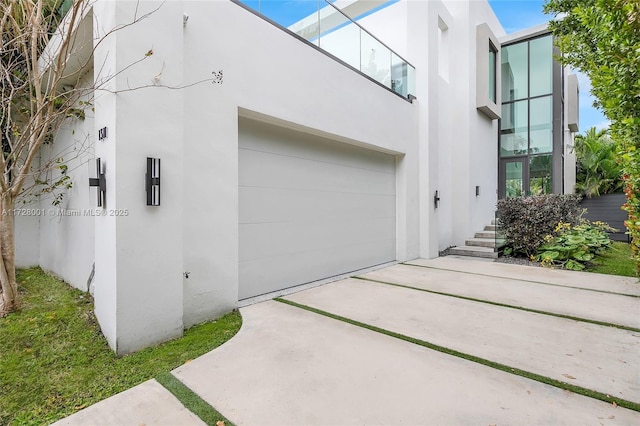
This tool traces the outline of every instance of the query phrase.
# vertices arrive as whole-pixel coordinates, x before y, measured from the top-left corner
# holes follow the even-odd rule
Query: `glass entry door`
[[[522,158],[512,158],[500,160],[499,181],[499,198],[516,197],[527,195],[529,194],[529,170],[527,157]]]

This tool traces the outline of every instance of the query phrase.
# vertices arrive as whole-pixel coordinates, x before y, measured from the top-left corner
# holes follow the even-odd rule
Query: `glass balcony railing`
[[[356,22],[359,16],[365,16],[372,11],[361,8],[357,10],[358,16],[353,19],[340,9],[327,0],[317,0],[293,2],[289,1],[259,0],[236,0],[323,50],[405,98],[415,94],[415,68]]]

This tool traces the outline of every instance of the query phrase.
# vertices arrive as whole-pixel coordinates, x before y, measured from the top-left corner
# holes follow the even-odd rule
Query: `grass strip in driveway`
[[[276,301],[321,315],[356,326],[363,328],[411,343],[446,354],[454,356],[512,374],[520,376],[578,394],[613,404],[625,408],[640,412],[640,403],[619,399],[603,393],[567,383],[531,372],[458,351],[378,327],[318,309],[281,298],[275,298]]]
[[[632,327],[579,317],[545,311],[497,302],[465,296],[431,290],[390,282],[369,278],[355,276],[350,278],[387,285],[410,289],[438,295],[450,297],[507,308],[520,310],[528,312],[551,316],[571,320],[589,323],[596,325],[616,328],[640,333],[640,329]]]
[[[640,298],[640,295],[616,292],[604,290],[600,290],[589,288],[572,286],[525,279],[517,278],[518,281],[527,282],[543,285],[557,287],[570,288],[594,292],[637,298]],[[414,264],[405,262],[401,262],[400,265],[421,268],[440,270],[480,276],[509,280],[515,279],[503,276],[476,272],[470,272],[447,268]]]
[[[176,397],[185,407],[196,415],[209,426],[217,426],[221,420],[225,426],[233,426],[235,425],[216,410],[199,396],[170,373],[162,373],[155,377],[156,380]]]

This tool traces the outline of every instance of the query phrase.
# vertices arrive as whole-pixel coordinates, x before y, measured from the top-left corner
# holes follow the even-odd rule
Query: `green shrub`
[[[572,270],[585,270],[585,264],[589,262],[597,255],[612,245],[607,233],[616,231],[604,222],[590,222],[584,219],[580,224],[576,225],[560,222],[556,227],[553,234],[545,235],[545,243],[539,247],[535,260],[541,261],[543,266],[553,267],[557,266]]]
[[[621,156],[623,162],[625,175],[623,177],[625,184],[624,191],[626,195],[626,202],[623,206],[623,210],[628,211],[628,219],[624,222],[632,239],[631,244],[633,259],[635,262],[637,275],[640,276],[640,150],[633,146],[626,149],[628,151]],[[637,120],[640,124],[640,119]]]
[[[505,239],[506,246],[511,248],[515,254],[523,254],[527,256],[532,256],[536,254],[538,247],[544,243],[545,236],[553,233],[558,223],[579,224],[583,210],[579,205],[580,197],[575,195],[561,195],[552,194],[535,196],[500,199],[497,204],[499,223],[499,231]]]

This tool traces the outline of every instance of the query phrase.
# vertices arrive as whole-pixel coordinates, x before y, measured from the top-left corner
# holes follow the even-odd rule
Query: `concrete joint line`
[[[589,291],[598,293],[602,293],[636,298],[640,298],[640,296],[631,294],[621,293],[603,290],[599,290],[581,287],[577,287],[543,282],[518,278],[517,281],[528,282],[543,285]],[[512,278],[488,274],[469,272],[452,269],[406,263],[402,262],[400,265],[412,267],[448,271],[453,272],[488,277],[506,280],[511,280]]]
[[[470,297],[424,289],[401,284],[356,276],[350,278],[360,280],[409,289],[443,296],[450,297],[502,307],[513,309],[565,319],[583,322],[601,326],[616,328],[640,333],[640,329],[628,326],[589,319],[585,318],[539,310],[520,306],[506,304],[482,299],[478,299]]]
[[[433,350],[449,355],[455,356],[470,361],[512,374],[536,381],[578,394],[619,406],[625,408],[640,412],[640,403],[630,401],[622,399],[614,398],[609,395],[582,387],[574,385],[524,370],[451,349],[425,341],[407,336],[341,316],[305,305],[281,298],[277,298],[273,300],[302,309],[333,319],[389,336]]]

